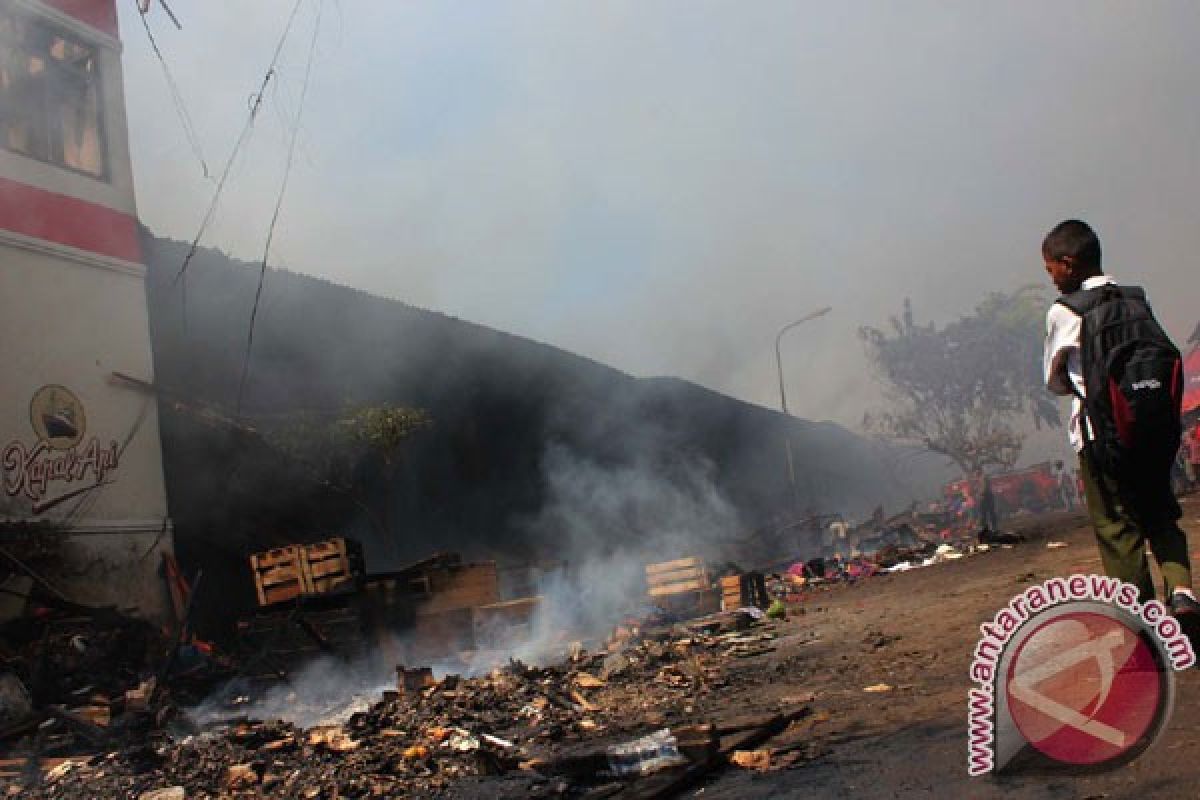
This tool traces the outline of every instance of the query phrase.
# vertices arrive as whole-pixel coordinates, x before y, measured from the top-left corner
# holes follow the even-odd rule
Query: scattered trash
[[[86,758],[81,759],[68,759],[46,772],[45,779],[48,782],[54,782],[61,778],[73,770],[81,766],[86,766],[92,759]]]
[[[1056,549],[1068,547],[1068,543],[1061,541],[1048,541],[1046,545],[1047,549]]]
[[[505,749],[514,749],[517,745],[510,741],[486,733],[479,736],[486,742],[495,746]]]
[[[405,760],[424,760],[428,758],[430,754],[429,748],[423,745],[414,745],[407,748],[403,751],[402,756]]]
[[[609,773],[614,776],[622,776],[634,774],[648,774],[656,771],[686,764],[688,760],[679,752],[676,739],[669,729],[663,729],[627,743],[610,747],[607,751]]]
[[[464,730],[456,729],[444,741],[443,746],[455,751],[464,753],[474,751],[479,749],[481,745],[480,740]]]
[[[769,770],[771,766],[771,754],[769,750],[738,750],[733,752],[729,757],[731,763],[742,768],[763,771]]]
[[[257,785],[259,781],[259,777],[253,766],[248,764],[238,764],[227,767],[223,782],[224,787],[231,790],[245,789]]]
[[[890,685],[885,683],[879,683],[864,688],[863,691],[870,693],[883,693],[892,691],[893,687]]]
[[[339,726],[320,726],[308,730],[307,741],[309,745],[320,747],[332,752],[343,753],[357,749],[359,745],[348,733]]]
[[[607,685],[605,681],[585,672],[581,672],[576,675],[574,679],[575,684],[581,688],[590,689],[600,688]]]
[[[153,790],[145,792],[138,796],[138,800],[186,800],[186,792],[183,786],[173,786]]]

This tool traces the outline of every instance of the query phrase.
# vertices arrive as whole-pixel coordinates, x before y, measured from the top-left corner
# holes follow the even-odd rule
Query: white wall
[[[75,602],[135,608],[150,618],[164,618],[168,608],[167,591],[160,573],[161,555],[173,550],[164,486],[156,403],[153,394],[112,379],[115,371],[152,384],[153,369],[147,317],[143,266],[0,230],[0,361],[5,376],[0,385],[0,455],[7,454],[0,503],[0,519],[49,522],[55,529],[45,534],[62,541],[62,555],[44,575]],[[19,5],[40,10],[78,37],[100,46],[103,111],[109,178],[100,180],[0,149],[0,177],[137,216],[130,165],[118,41],[24,0]],[[50,479],[35,500],[25,492],[19,455],[35,449],[40,441],[31,421],[30,400],[41,386],[61,384],[80,401],[86,421],[83,437],[73,450],[83,453],[94,438],[103,450],[115,442],[120,456],[102,484],[47,510],[36,509],[37,503],[95,485],[95,472],[88,470],[70,480]],[[33,462],[71,457],[67,449],[49,449]]]

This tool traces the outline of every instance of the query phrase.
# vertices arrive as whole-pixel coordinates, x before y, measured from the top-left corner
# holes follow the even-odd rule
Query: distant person
[[[999,528],[995,494],[994,494],[989,476],[981,471],[979,475],[979,501],[978,506],[980,523],[982,530],[990,532],[997,532]]]
[[[1060,477],[1060,492],[1065,510],[1072,513],[1075,510],[1077,498],[1077,480],[1075,476],[1065,470]]]
[[[1187,462],[1186,442],[1183,442],[1172,463],[1171,474],[1171,483],[1173,493],[1178,496],[1187,492],[1190,488],[1190,468]],[[1184,439],[1188,436],[1185,430]]]
[[[1073,476],[1066,470],[1062,461],[1054,461],[1053,472],[1063,508],[1069,512],[1074,510],[1075,502],[1075,482]]]
[[[1042,255],[1047,273],[1062,295],[1047,312],[1044,369],[1045,384],[1055,394],[1074,397],[1068,428],[1069,439],[1080,460],[1086,502],[1106,574],[1138,586],[1142,603],[1154,598],[1155,590],[1144,548],[1148,541],[1160,566],[1168,604],[1194,644],[1200,639],[1200,606],[1193,592],[1187,537],[1177,524],[1182,512],[1170,488],[1170,469],[1179,444],[1179,398],[1172,394],[1180,354],[1154,318],[1142,289],[1120,286],[1102,271],[1101,245],[1094,231],[1084,222],[1069,219],[1056,226],[1042,241]],[[1117,344],[1132,349],[1131,366],[1119,374],[1107,370],[1105,358]]]
[[[977,507],[975,500],[967,493],[963,493],[959,512],[963,526],[968,528],[975,519]]]
[[[1186,432],[1185,437],[1184,450],[1186,454],[1190,481],[1193,488],[1200,484],[1200,418],[1197,418],[1194,425]]]

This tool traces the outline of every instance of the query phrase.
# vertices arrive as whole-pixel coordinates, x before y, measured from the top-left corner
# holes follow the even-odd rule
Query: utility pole
[[[782,412],[785,417],[791,417],[787,406],[785,385],[780,346],[782,337],[785,333],[801,324],[825,315],[831,311],[832,307],[824,307],[786,325],[778,333],[775,340],[775,347]],[[794,503],[799,504],[799,498],[795,475],[794,463],[790,439],[790,433],[785,423],[784,438],[789,484],[791,488]]]

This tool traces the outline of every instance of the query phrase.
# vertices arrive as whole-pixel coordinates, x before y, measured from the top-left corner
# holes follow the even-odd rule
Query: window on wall
[[[97,49],[44,21],[0,10],[0,146],[25,155],[99,177],[105,176],[104,140],[101,122]]]

